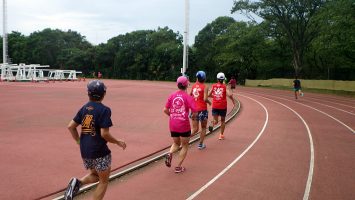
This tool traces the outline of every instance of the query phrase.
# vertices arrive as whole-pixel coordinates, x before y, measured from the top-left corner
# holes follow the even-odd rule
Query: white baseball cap
[[[222,72],[221,72],[217,74],[217,79],[222,80],[226,79],[225,78],[225,74]]]

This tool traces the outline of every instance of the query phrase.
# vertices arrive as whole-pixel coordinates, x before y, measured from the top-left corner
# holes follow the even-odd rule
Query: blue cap
[[[206,73],[203,71],[199,71],[196,73],[196,77],[200,80],[205,80],[206,78]]]

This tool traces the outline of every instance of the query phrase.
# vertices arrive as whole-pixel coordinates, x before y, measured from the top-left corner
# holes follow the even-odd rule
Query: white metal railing
[[[81,74],[82,72],[74,70],[70,70],[48,69],[44,69],[49,67],[48,65],[44,65],[34,64],[26,65],[22,63],[18,65],[3,63],[4,64],[0,64],[1,71],[0,78],[1,81],[36,81],[59,80],[77,80],[77,74]]]

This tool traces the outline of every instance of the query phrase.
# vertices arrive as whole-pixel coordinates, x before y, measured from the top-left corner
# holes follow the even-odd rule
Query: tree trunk
[[[302,61],[303,57],[301,52],[303,51],[297,48],[293,48],[293,65],[295,72],[295,76],[298,77],[302,68]]]

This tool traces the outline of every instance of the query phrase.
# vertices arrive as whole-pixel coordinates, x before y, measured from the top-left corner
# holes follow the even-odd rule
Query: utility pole
[[[3,0],[3,64],[7,63],[7,51],[8,53],[7,46],[7,15],[6,4],[6,0]]]
[[[184,39],[183,60],[183,68],[181,70],[182,75],[186,75],[186,70],[188,67],[188,48],[189,42],[188,44],[189,36],[189,0],[185,0],[185,27],[183,41]]]

